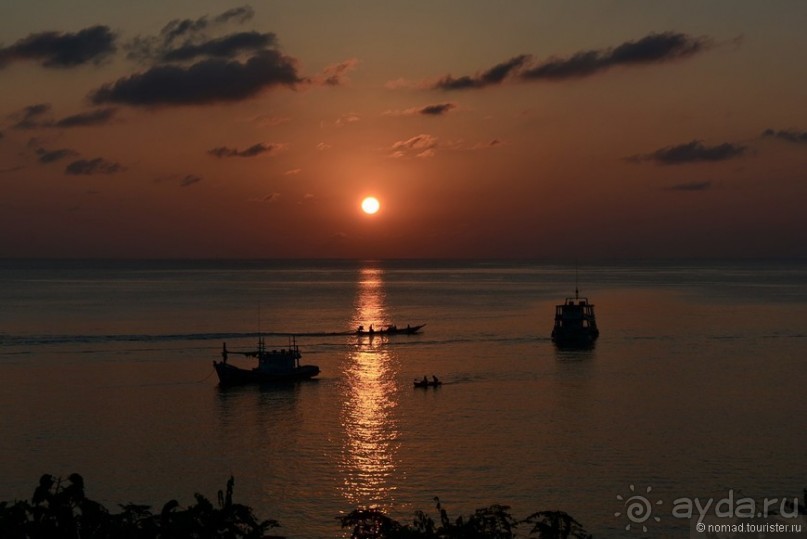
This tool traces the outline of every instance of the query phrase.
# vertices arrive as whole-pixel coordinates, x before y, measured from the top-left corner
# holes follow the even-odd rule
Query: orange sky
[[[807,173],[807,77],[804,60],[807,4],[795,1],[753,2],[421,2],[321,1],[236,3],[215,1],[44,1],[20,4],[0,17],[0,257],[373,257],[700,257],[805,256]],[[383,207],[374,217],[362,214],[359,203],[365,195],[377,195]]]

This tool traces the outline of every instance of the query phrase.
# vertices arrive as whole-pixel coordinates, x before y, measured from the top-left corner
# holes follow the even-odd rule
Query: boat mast
[[[579,299],[578,278],[578,263],[576,258],[575,263],[575,300]]]

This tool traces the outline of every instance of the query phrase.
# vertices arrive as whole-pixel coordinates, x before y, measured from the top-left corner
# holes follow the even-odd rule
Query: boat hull
[[[306,380],[318,375],[320,370],[317,366],[311,365],[302,365],[291,370],[282,372],[263,372],[257,369],[243,369],[227,363],[214,361],[213,364],[219,379],[220,386],[229,386],[253,384],[285,383]]]
[[[427,382],[419,381],[415,381],[414,383],[414,387],[416,388],[420,388],[439,387],[442,385],[442,382],[432,382],[434,381]]]
[[[378,336],[401,335],[411,335],[419,333],[420,331],[426,324],[422,324],[420,325],[401,328],[387,328],[376,330],[357,330],[354,334],[358,336]]]
[[[560,348],[589,348],[594,346],[595,342],[599,335],[599,331],[595,329],[591,330],[581,330],[571,331],[556,330],[552,332],[551,338],[554,344]]]

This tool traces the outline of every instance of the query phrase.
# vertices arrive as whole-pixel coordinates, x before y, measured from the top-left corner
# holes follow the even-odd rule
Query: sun
[[[374,214],[378,212],[380,208],[380,203],[377,198],[373,197],[367,197],[362,200],[361,205],[362,211],[367,214],[370,215]]]

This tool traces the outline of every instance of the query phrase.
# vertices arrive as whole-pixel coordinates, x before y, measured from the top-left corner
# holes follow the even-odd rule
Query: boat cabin
[[[592,345],[599,335],[594,312],[594,305],[589,302],[587,298],[581,297],[576,293],[575,298],[566,298],[563,304],[556,306],[553,330],[551,336],[554,343],[563,346],[587,346]]]
[[[256,354],[258,360],[258,364],[255,370],[265,373],[278,373],[289,372],[299,367],[299,359],[302,357],[295,342],[287,349],[266,351],[264,343],[262,338],[259,342],[258,350]]]

